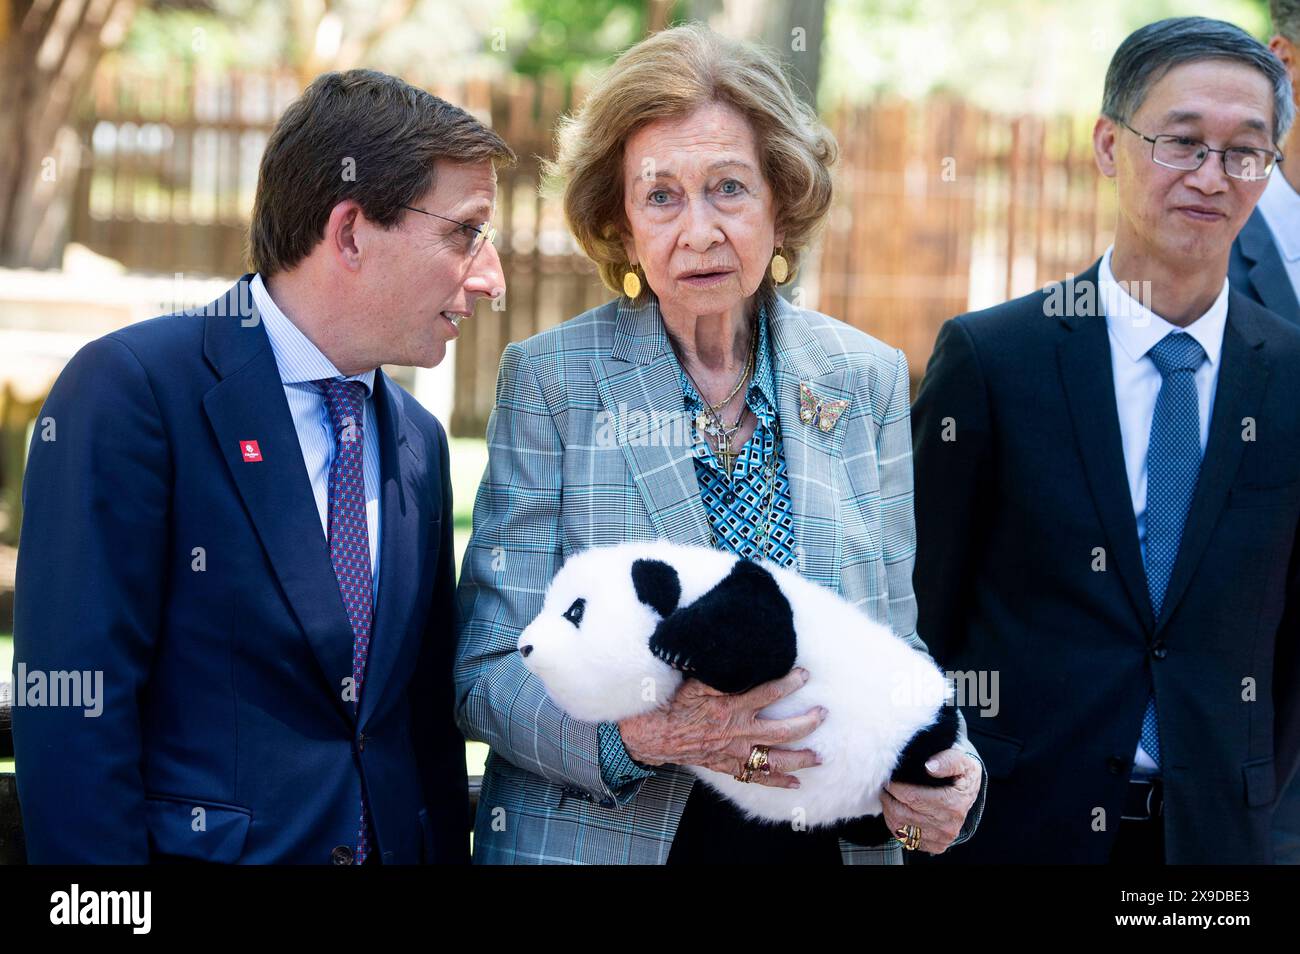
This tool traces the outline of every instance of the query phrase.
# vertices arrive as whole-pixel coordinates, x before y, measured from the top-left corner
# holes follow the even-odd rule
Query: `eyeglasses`
[[[467,234],[472,233],[474,237],[468,251],[470,257],[476,256],[486,243],[494,243],[498,233],[495,227],[486,223],[481,226],[477,226],[420,209],[409,206],[403,205],[402,208],[444,220],[456,224]]]
[[[1271,150],[1247,147],[1232,147],[1225,149],[1215,149],[1200,141],[1174,135],[1146,136],[1121,120],[1121,125],[1152,145],[1152,161],[1161,166],[1182,171],[1192,171],[1200,168],[1211,153],[1221,153],[1225,173],[1230,177],[1245,181],[1256,181],[1268,179],[1277,163],[1284,161],[1281,154]]]

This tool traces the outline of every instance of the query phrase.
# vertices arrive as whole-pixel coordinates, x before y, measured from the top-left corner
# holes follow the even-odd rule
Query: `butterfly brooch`
[[[849,404],[849,400],[837,399],[826,399],[819,396],[806,383],[800,382],[800,420],[806,424],[815,424],[823,433],[831,430]]]

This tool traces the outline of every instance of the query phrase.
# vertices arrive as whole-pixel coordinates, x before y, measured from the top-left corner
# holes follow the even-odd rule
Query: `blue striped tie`
[[[1174,331],[1157,343],[1148,353],[1163,378],[1153,415],[1147,459],[1147,484],[1144,562],[1153,612],[1158,619],[1180,545],[1181,535],[1198,479],[1201,457],[1199,406],[1194,374],[1207,357],[1199,343],[1189,334]],[[1160,762],[1159,730],[1154,696],[1150,698],[1144,714],[1139,744],[1158,766]]]

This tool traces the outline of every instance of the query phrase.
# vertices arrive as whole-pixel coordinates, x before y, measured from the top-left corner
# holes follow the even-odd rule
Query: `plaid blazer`
[[[601,777],[597,726],[569,717],[549,699],[540,680],[525,669],[516,650],[517,635],[539,612],[548,584],[569,554],[594,546],[664,537],[683,544],[712,545],[695,473],[689,432],[680,433],[682,401],[677,365],[655,300],[637,309],[622,297],[504,349],[487,436],[489,460],[477,496],[458,592],[460,633],[456,667],[457,719],[467,737],[491,745],[475,825],[474,858],[479,863],[664,863],[695,776],[672,765],[615,793]],[[911,578],[915,553],[908,369],[904,354],[833,318],[777,301],[769,316],[777,398],[790,479],[799,567],[804,576],[836,590],[922,650]],[[822,397],[850,401],[837,423],[827,431],[800,421],[800,382]],[[840,841],[846,864],[901,864],[901,846],[866,847]],[[970,838],[983,811],[984,783],[958,840]],[[962,725],[958,746],[977,758]]]

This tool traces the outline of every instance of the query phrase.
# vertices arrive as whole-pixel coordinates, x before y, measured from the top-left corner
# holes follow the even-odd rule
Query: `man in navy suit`
[[[1093,140],[1098,166],[1115,184],[1119,210],[1114,245],[1085,273],[1032,295],[943,325],[915,405],[918,630],[945,669],[999,674],[997,705],[966,709],[968,729],[988,768],[989,793],[980,833],[934,862],[1268,863],[1275,794],[1295,771],[1300,732],[1300,330],[1236,291],[1225,281],[1231,244],[1265,188],[1295,111],[1285,69],[1265,47],[1229,23],[1183,17],[1145,26],[1123,41],[1112,60]]]
[[[1300,124],[1296,124],[1282,150],[1287,159],[1270,179],[1258,205],[1234,243],[1229,265],[1229,279],[1232,286],[1282,317],[1300,326]],[[1275,34],[1268,45],[1287,68],[1295,101],[1300,102],[1300,0],[1271,0]],[[1300,844],[1300,816],[1293,830],[1295,839]]]
[[[381,370],[383,364],[435,366],[477,300],[502,291],[501,265],[490,241],[497,163],[514,159],[500,138],[462,110],[385,74],[359,70],[320,76],[286,112],[270,137],[261,166],[249,243],[255,270],[208,307],[142,322],[94,341],[75,355],[51,391],[31,446],[16,589],[14,734],[19,794],[31,862],[461,863],[469,857],[464,742],[453,721],[454,553],[447,441],[441,424]],[[89,708],[68,674],[102,690]]]
[[[1282,151],[1289,158],[1270,179],[1261,200],[1235,241],[1229,264],[1229,280],[1234,288],[1300,327],[1300,124],[1294,124]],[[1268,45],[1288,70],[1296,103],[1300,103],[1300,0],[1271,0],[1274,34]],[[1276,862],[1300,865],[1300,784],[1293,780],[1279,796],[1274,821]]]

